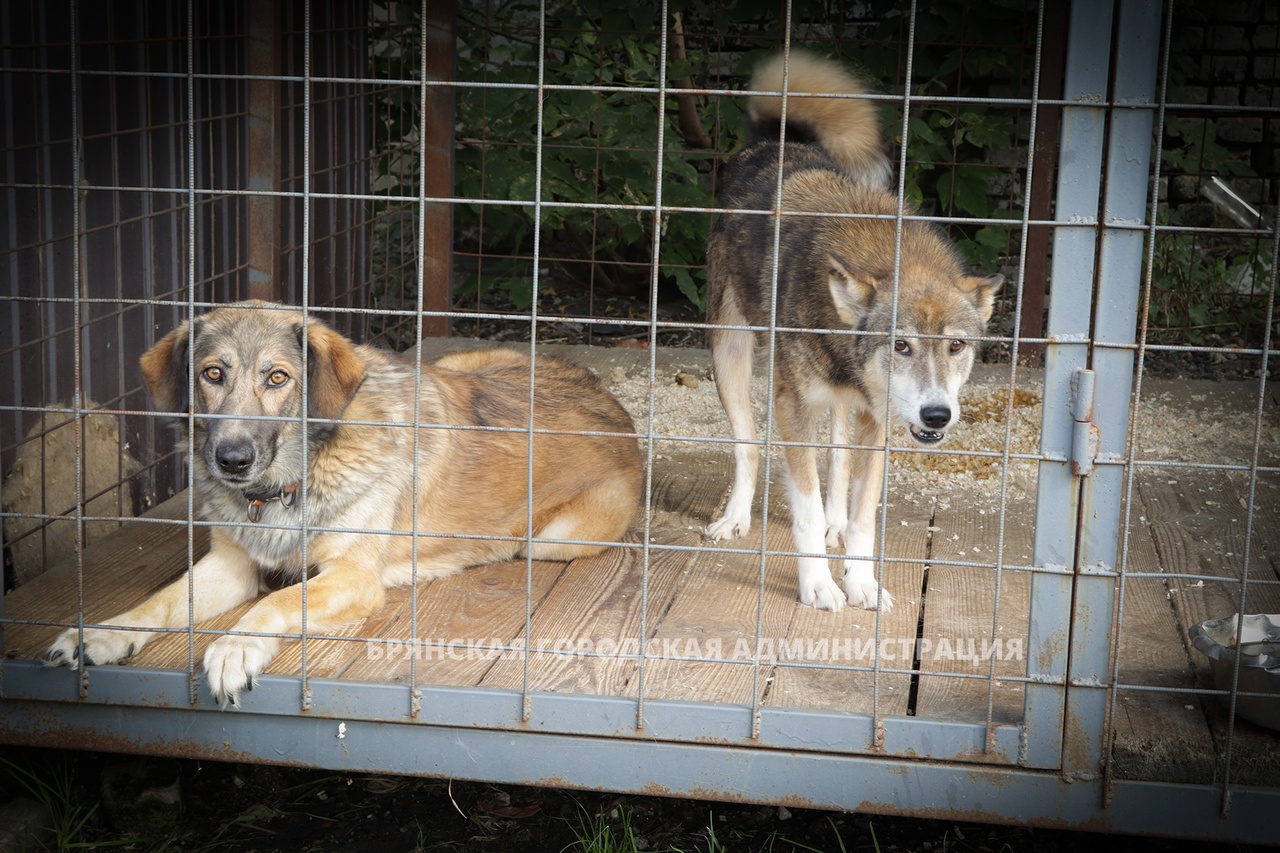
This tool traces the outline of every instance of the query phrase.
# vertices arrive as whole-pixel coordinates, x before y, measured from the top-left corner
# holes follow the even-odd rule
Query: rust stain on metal
[[[1067,639],[1067,635],[1061,631],[1053,631],[1046,635],[1045,640],[1036,651],[1036,660],[1038,669],[1042,671],[1052,668],[1054,662],[1061,659],[1065,656]]]
[[[713,788],[703,785],[694,785],[678,795],[682,797],[704,800],[714,800],[737,804],[765,804],[797,809],[833,809],[834,805],[795,795],[768,798]]]
[[[25,730],[8,730],[4,732],[5,743],[51,748],[184,758],[204,758],[214,760],[254,763],[295,763],[291,762],[266,762],[260,755],[232,749],[230,742],[225,740],[216,746],[191,738],[169,739],[154,737],[143,738],[123,735],[99,729],[88,729],[63,724],[57,716],[48,712],[35,714],[35,725]]]

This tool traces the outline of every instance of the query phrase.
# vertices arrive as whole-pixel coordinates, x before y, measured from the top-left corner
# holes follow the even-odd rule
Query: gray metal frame
[[[925,817],[1203,838],[1273,841],[1280,795],[1272,790],[1239,789],[1228,812],[1221,811],[1220,790],[1207,786],[1116,781],[1103,809],[1101,783],[1012,767],[966,766],[899,758],[855,756],[718,743],[677,743],[654,736],[583,736],[580,729],[563,735],[563,722],[597,718],[600,701],[578,697],[534,697],[536,708],[545,700],[558,725],[540,714],[523,729],[504,729],[483,714],[495,702],[506,704],[510,721],[525,700],[519,692],[424,689],[424,706],[443,711],[418,722],[369,721],[317,711],[301,717],[296,711],[224,713],[204,708],[127,707],[71,701],[6,702],[0,709],[0,727],[9,741],[78,747],[291,765],[298,763],[347,771],[395,772],[460,779],[732,800]],[[365,713],[392,689],[381,685],[355,691],[314,682],[317,703],[331,711],[339,695]],[[675,725],[697,704],[648,703]],[[297,695],[297,679],[264,678],[265,687]]]
[[[973,723],[648,699],[641,684],[639,699],[418,685],[372,685],[307,677],[304,632],[303,677],[264,676],[237,712],[219,712],[192,672],[105,667],[76,673],[27,661],[0,660],[0,741],[550,785],[771,802],[937,817],[1272,842],[1280,790],[1218,785],[1185,785],[1109,780],[1104,773],[1114,690],[1112,615],[1123,576],[1124,500],[1132,486],[1129,413],[1144,256],[1148,244],[1150,140],[1161,86],[1160,37],[1173,19],[1156,0],[1076,0],[1072,5],[1059,167],[1036,524],[1024,719],[1018,724]],[[301,198],[353,197],[311,192],[310,169],[303,169]],[[414,201],[424,217],[429,203],[455,203],[423,192]],[[660,177],[653,204],[640,209],[663,213]],[[641,424],[648,452],[653,457],[653,426]],[[190,175],[188,205],[197,206],[196,180]],[[303,110],[310,110],[309,52]],[[301,267],[309,268],[305,220]],[[659,547],[644,540],[644,562]],[[194,265],[188,265],[189,290],[195,293]],[[665,76],[655,92],[663,101]]]

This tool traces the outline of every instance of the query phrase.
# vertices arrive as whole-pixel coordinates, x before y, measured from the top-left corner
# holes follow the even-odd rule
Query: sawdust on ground
[[[892,419],[890,489],[907,501],[924,498],[948,500],[959,495],[984,508],[998,509],[1002,499],[1034,498],[1041,451],[1043,372],[1023,369],[1015,374],[1010,403],[1010,369],[979,366],[961,393],[962,419],[938,448],[918,448],[897,419]],[[1256,440],[1260,464],[1275,464],[1280,457],[1280,435],[1274,411],[1263,416],[1263,429],[1258,430],[1258,406],[1241,405],[1249,394],[1220,396],[1210,388],[1199,394],[1154,381],[1146,383],[1136,411],[1136,461],[1201,465],[1250,465]],[[616,365],[603,378],[634,418],[639,431],[653,433],[655,462],[694,450],[731,456],[728,425],[707,367],[692,360],[685,366],[658,373],[651,384],[646,363],[630,370]],[[753,408],[761,431],[767,415],[766,383],[758,370],[753,385]]]

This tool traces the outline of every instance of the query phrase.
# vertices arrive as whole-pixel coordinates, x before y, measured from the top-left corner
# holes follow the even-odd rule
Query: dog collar
[[[299,485],[295,483],[284,487],[277,493],[265,495],[244,495],[247,502],[247,516],[252,523],[256,523],[260,520],[263,506],[272,501],[279,500],[283,507],[290,508],[295,504]]]

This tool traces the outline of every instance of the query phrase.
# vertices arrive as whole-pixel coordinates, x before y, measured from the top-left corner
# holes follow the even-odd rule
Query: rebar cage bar
[[[1274,502],[1280,482],[1274,390],[1277,163],[1260,153],[1280,129],[1260,57],[1275,49],[1276,11],[1265,3],[1241,4],[1265,26],[1235,48],[1213,40],[1242,27],[1175,3],[1093,0],[950,12],[904,4],[770,3],[592,11],[531,4],[324,1],[6,4],[0,15],[0,249],[7,337],[0,347],[6,594],[0,605],[0,740],[308,765],[1248,841],[1274,841],[1280,747],[1243,651],[1218,684],[1188,635],[1197,620],[1280,611]],[[644,515],[605,568],[520,563],[410,587],[388,612],[335,635],[306,630],[306,578],[301,636],[236,711],[220,711],[202,684],[197,650],[231,625],[187,625],[131,666],[52,670],[31,659],[58,629],[93,627],[102,586],[138,583],[137,599],[208,548],[180,453],[145,399],[136,359],[183,318],[247,297],[303,306],[351,337],[429,356],[473,344],[441,335],[506,340],[535,359],[559,343],[597,370],[632,412],[646,464]],[[801,48],[836,56],[873,78],[894,146],[899,232],[905,220],[938,222],[974,261],[1008,276],[973,384],[968,444],[922,451],[889,433],[878,519],[876,571],[903,604],[892,612],[818,612],[797,604],[769,369],[758,387],[764,463],[759,537],[722,545],[701,538],[732,442],[721,422],[701,424],[694,402],[711,387],[700,342],[704,242],[715,214],[720,165],[740,140],[743,68],[762,54]],[[1252,61],[1231,104],[1186,83],[1194,36],[1216,62]],[[1236,373],[1178,397],[1164,370],[1230,364]],[[782,326],[760,328],[769,365]]]

